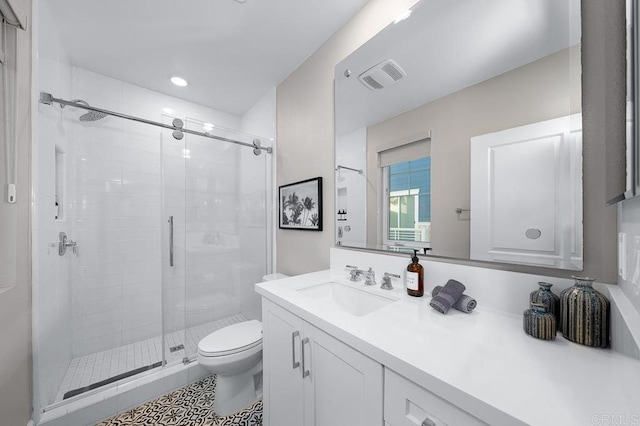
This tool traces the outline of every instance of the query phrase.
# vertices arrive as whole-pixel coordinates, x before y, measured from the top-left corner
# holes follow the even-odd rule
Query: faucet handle
[[[369,270],[365,272],[365,277],[366,279],[364,284],[367,285],[371,286],[376,285],[375,278],[375,273],[372,268],[373,267],[369,267],[368,269]]]
[[[360,277],[363,271],[355,269],[350,271],[350,280],[356,282],[356,281],[360,281]]]
[[[350,280],[355,282],[360,280],[360,275],[364,272],[358,268],[357,266],[347,265],[345,265],[345,266],[346,269],[350,270]]]
[[[393,288],[391,280],[391,277],[399,279],[401,278],[401,276],[396,274],[385,272],[383,278],[382,283],[380,288],[386,290],[392,290]]]

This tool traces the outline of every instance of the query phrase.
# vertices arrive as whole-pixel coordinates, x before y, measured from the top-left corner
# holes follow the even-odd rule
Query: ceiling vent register
[[[383,89],[397,82],[408,75],[394,60],[387,59],[370,68],[358,76],[358,79],[367,87],[372,90],[378,90]]]

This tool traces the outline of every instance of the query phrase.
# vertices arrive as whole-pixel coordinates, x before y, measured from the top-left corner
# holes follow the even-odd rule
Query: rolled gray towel
[[[463,294],[452,306],[453,308],[465,313],[470,313],[476,308],[477,304],[476,299],[465,294]],[[432,296],[436,296],[443,288],[442,286],[436,286],[432,291]]]
[[[466,288],[463,284],[455,280],[450,279],[437,295],[432,298],[430,302],[431,307],[445,315],[455,303],[463,294]]]

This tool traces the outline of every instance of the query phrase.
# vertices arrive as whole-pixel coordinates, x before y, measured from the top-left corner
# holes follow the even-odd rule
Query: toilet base
[[[261,384],[262,380],[256,380],[256,375],[261,374],[262,370],[262,361],[257,365],[248,371],[233,375],[225,376],[218,374],[217,377],[214,404],[214,412],[219,416],[224,416],[239,411],[254,402],[261,396],[262,392],[261,386],[257,388]]]

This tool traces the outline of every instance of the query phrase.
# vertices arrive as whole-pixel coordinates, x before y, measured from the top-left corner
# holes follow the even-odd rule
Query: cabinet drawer
[[[423,388],[390,370],[385,368],[384,411],[384,420],[391,426],[461,426],[486,425],[482,421]]]

